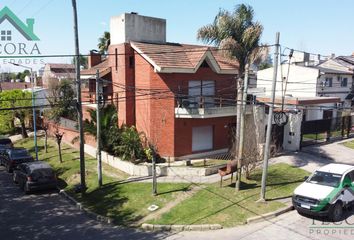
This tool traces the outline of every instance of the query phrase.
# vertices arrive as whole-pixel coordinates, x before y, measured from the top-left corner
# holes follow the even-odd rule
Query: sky
[[[298,0],[294,1],[286,0],[254,0],[242,1],[220,0],[180,0],[176,1],[168,0],[77,0],[80,48],[80,52],[86,54],[92,49],[97,49],[98,39],[104,31],[109,31],[110,17],[119,15],[125,12],[137,12],[141,15],[163,18],[167,20],[167,41],[172,42],[198,44],[204,44],[196,39],[197,30],[201,27],[212,22],[219,9],[223,9],[232,11],[237,4],[245,3],[251,5],[255,12],[255,19],[264,26],[261,43],[274,44],[276,32],[280,32],[280,43],[284,46],[317,54],[328,55],[332,53],[339,55],[351,55],[354,50],[354,31],[352,23],[354,22],[354,0]],[[71,0],[0,0],[0,9],[7,5],[24,23],[29,18],[35,18],[34,31],[40,39],[38,45],[42,55],[63,54],[74,54],[73,14]],[[6,23],[0,23],[0,29]],[[46,62],[54,62],[54,58]]]

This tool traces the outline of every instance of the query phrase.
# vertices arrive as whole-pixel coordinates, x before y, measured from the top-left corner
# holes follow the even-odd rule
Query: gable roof
[[[38,36],[35,35],[33,31],[34,18],[25,19],[27,20],[27,25],[22,22],[8,7],[4,7],[0,12],[0,25],[5,19],[7,20],[24,36],[27,40],[32,41],[39,40]]]
[[[85,78],[95,78],[97,70],[99,70],[99,74],[101,78],[102,77],[110,73],[111,71],[111,67],[109,67],[109,65],[108,58],[107,58],[100,63],[88,69],[84,69],[80,71],[80,74],[87,77],[82,77]]]
[[[153,66],[156,72],[165,73],[195,73],[205,60],[214,72],[221,74],[237,74],[239,65],[236,61],[229,60],[223,57],[219,49],[205,46],[183,44],[171,43],[153,43],[131,42],[131,47]]]

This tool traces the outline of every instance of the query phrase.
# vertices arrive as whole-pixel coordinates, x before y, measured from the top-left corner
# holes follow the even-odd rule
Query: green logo
[[[36,41],[41,40],[35,34],[33,31],[34,20],[35,19],[31,18],[26,19],[26,24],[19,19],[8,7],[4,7],[0,12],[0,25],[5,19],[7,20],[22,34],[24,38],[25,38],[29,41]],[[12,39],[12,32],[9,30],[1,30],[0,33],[0,40],[3,41],[11,41]]]

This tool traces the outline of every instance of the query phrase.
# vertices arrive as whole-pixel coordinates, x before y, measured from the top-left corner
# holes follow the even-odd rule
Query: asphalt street
[[[12,175],[5,172],[4,168],[0,166],[0,240],[24,239],[29,240],[47,240],[66,239],[64,240],[117,239],[165,239],[166,235],[161,233],[159,234],[146,233],[135,229],[124,228],[107,225],[91,219],[77,209],[65,199],[59,196],[57,192],[42,192],[35,194],[25,195],[12,181]]]
[[[42,240],[53,239],[77,240],[104,239],[167,239],[171,240],[182,239],[191,239],[195,240],[204,239],[224,239],[222,240],[249,239],[285,239],[354,239],[354,212],[348,212],[346,221],[338,223],[332,223],[324,222],[320,219],[315,220],[301,216],[295,211],[284,214],[274,219],[253,224],[214,231],[200,232],[158,233],[149,233],[130,228],[125,228],[103,224],[90,218],[69,203],[56,192],[42,192],[35,194],[25,195],[12,181],[11,174],[6,173],[2,167],[0,167],[0,240],[22,239],[31,240],[38,239]]]

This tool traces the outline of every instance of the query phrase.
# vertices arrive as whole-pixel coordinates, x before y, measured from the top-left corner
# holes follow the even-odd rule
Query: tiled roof
[[[238,72],[238,65],[236,61],[229,60],[222,56],[221,52],[216,48],[205,46],[181,44],[172,43],[160,44],[153,43],[131,42],[131,46],[149,62],[154,66],[156,71],[161,72],[195,72],[205,59],[218,73],[223,73],[234,74]]]
[[[102,76],[108,74],[111,70],[108,63],[108,59],[105,59],[100,63],[92,67],[93,68],[85,69],[81,70],[80,74],[83,75],[95,75],[97,71],[97,69],[99,70],[99,74]]]
[[[52,63],[47,63],[51,69],[75,69],[75,66],[72,64],[68,64]]]

